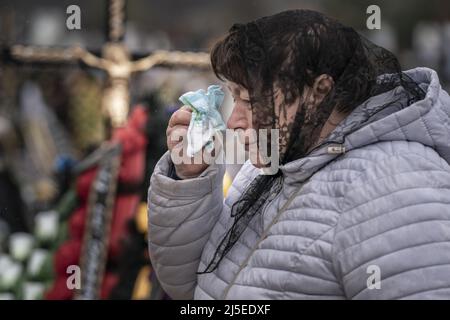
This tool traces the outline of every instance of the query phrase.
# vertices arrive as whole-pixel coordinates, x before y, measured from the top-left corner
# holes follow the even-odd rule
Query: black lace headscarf
[[[232,81],[246,88],[249,92],[253,118],[252,123],[254,129],[279,129],[280,165],[305,157],[312,149],[316,149],[320,132],[334,108],[345,115],[369,98],[402,85],[408,94],[408,104],[423,98],[423,91],[409,78],[402,72],[397,59],[391,52],[370,42],[354,30],[320,13],[308,10],[292,10],[259,19],[246,24],[235,24],[224,38],[215,45],[211,53],[211,59],[213,70],[219,79]],[[236,242],[254,216],[260,213],[270,194],[280,192],[283,180],[283,176],[280,171],[274,175],[259,175],[249,185],[238,201],[232,206],[231,215],[234,219],[233,224],[223,237],[214,255],[205,270],[199,273],[208,273],[214,271],[220,262]],[[318,106],[312,108],[308,103],[310,99],[302,97],[305,87],[312,87],[316,78],[323,74],[330,76],[334,84],[332,88]],[[298,102],[294,122],[280,121],[280,116]],[[282,93],[283,101],[275,109],[274,87]],[[379,77],[387,73],[389,77]]]

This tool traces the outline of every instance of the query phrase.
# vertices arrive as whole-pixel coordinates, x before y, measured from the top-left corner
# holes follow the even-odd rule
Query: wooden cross
[[[90,67],[100,69],[106,72],[107,78],[102,97],[102,109],[110,119],[113,127],[120,127],[125,123],[129,109],[129,83],[132,73],[148,70],[157,65],[187,67],[206,69],[210,67],[209,54],[201,53],[158,50],[143,58],[133,61],[123,41],[125,30],[125,0],[109,0],[108,31],[108,41],[103,45],[101,56],[96,55],[79,46],[75,46],[67,48],[56,48],[16,45],[12,45],[9,49],[10,56],[15,60],[26,63],[59,63],[65,64],[81,62]],[[117,181],[120,158],[120,146],[106,144],[82,163],[97,163],[99,168],[90,193],[87,219],[80,262],[82,270],[81,288],[75,294],[76,299],[98,299],[106,263],[109,233]]]
[[[105,71],[108,77],[104,89],[102,99],[102,110],[111,121],[112,127],[120,127],[125,123],[128,114],[130,101],[129,94],[129,83],[131,75],[136,72],[148,70],[157,65],[191,67],[206,69],[210,67],[209,55],[205,53],[186,52],[158,50],[143,58],[133,61],[123,41],[125,30],[125,14],[126,0],[109,0],[108,31],[108,41],[103,45],[101,57],[96,56],[78,45],[67,48],[56,48],[16,45],[10,47],[10,54],[13,59],[23,62],[70,63],[80,61],[88,66]]]

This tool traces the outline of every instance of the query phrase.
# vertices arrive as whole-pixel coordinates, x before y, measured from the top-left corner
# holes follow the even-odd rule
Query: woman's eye
[[[232,96],[233,103],[240,102],[245,105],[247,106],[251,106],[251,101],[246,99],[243,99],[239,97],[236,97]]]

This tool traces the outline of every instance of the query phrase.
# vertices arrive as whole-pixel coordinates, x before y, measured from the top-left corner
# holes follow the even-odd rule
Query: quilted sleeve
[[[149,242],[149,251],[152,265],[155,269],[157,276],[166,292],[174,299],[192,299],[197,279],[197,271],[203,249],[212,229],[219,217],[223,206],[222,180],[224,172],[222,166],[212,165],[197,178],[184,180],[174,180],[168,176],[170,165],[170,156],[167,152],[159,161],[152,176],[148,196],[149,228],[148,236]]]
[[[340,280],[347,298],[352,299],[450,299],[450,166],[429,148],[436,155],[433,159],[417,154],[408,154],[392,156],[372,164],[350,188],[343,200],[343,210],[336,228],[333,251],[333,261],[336,273]]]

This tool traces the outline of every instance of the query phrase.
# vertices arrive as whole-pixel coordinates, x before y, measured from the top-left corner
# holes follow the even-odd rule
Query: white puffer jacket
[[[379,106],[398,95],[400,88],[370,99],[356,109],[332,132],[331,141],[341,138],[347,152],[341,155],[327,153],[327,147],[317,150],[305,158],[289,163],[281,168],[285,177],[283,189],[264,209],[263,214],[256,216],[214,273],[197,275],[209,262],[223,235],[233,222],[229,209],[259,171],[250,164],[244,165],[230,188],[227,198],[223,201],[222,190],[223,169],[212,165],[198,178],[179,181],[169,178],[170,158],[167,152],[159,162],[152,176],[148,199],[149,213],[149,248],[152,263],[165,290],[172,298],[199,299],[357,299],[450,298],[450,97],[441,89],[436,73],[431,69],[419,68],[406,72],[426,90],[426,98],[402,109],[399,104],[378,111]],[[380,289],[371,289],[373,271],[380,276]]]

